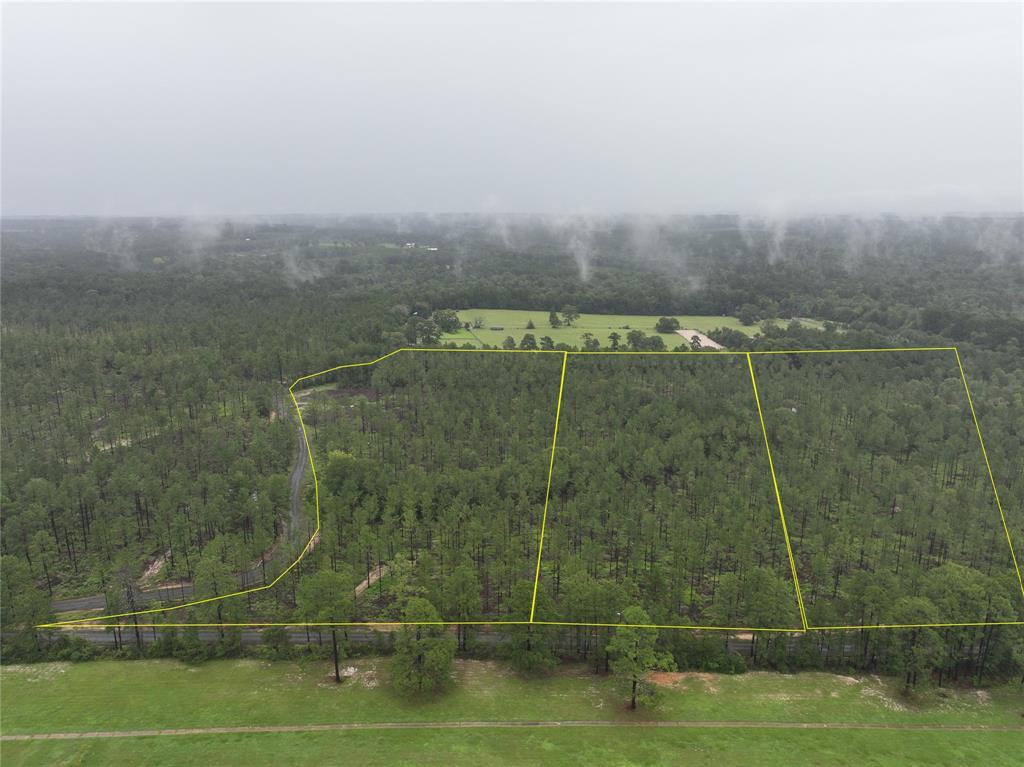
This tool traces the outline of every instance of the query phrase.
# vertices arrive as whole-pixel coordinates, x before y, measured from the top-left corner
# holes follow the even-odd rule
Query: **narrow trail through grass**
[[[166,660],[53,663],[0,667],[4,704],[0,753],[4,766],[122,764],[179,765],[184,763],[270,765],[292,762],[299,753],[302,763],[347,764],[455,767],[482,765],[706,765],[712,767],[835,765],[841,767],[1010,766],[1024,750],[1024,692],[1015,684],[985,689],[929,688],[907,698],[895,680],[867,675],[748,673],[735,676],[694,672],[661,674],[662,700],[657,707],[630,712],[619,681],[581,666],[567,666],[546,677],[525,680],[497,661],[457,660],[452,687],[432,697],[416,700],[401,696],[391,688],[388,658],[347,659],[347,681],[334,685],[330,660],[281,661],[223,660],[192,666]]]
[[[482,729],[590,727],[650,728],[751,729],[803,729],[950,731],[981,732],[985,731],[1024,732],[1024,727],[941,724],[909,724],[841,722],[743,722],[721,721],[591,721],[503,721],[411,722],[338,723],[333,724],[224,727],[67,733],[42,733],[0,736],[1,741],[19,741],[118,738],[226,734],[303,732],[396,729]]]

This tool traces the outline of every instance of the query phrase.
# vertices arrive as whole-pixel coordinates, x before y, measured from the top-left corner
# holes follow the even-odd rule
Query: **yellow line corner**
[[[810,626],[807,620],[769,442],[751,357],[757,355],[937,351],[954,351],[998,508],[1023,596],[1024,583],[1007,524],[958,351],[956,347],[897,347],[893,348],[774,350],[743,352],[724,351],[636,352],[629,351],[599,352],[545,350],[461,349],[408,347],[396,349],[371,361],[339,365],[295,379],[288,388],[299,422],[309,460],[314,489],[316,528],[296,559],[268,584],[243,590],[169,606],[122,613],[38,624],[36,628],[66,628],[105,629],[115,624],[98,624],[94,621],[173,611],[273,588],[309,552],[320,530],[319,488],[312,451],[304,421],[294,391],[297,384],[342,369],[371,366],[402,352],[551,353],[561,353],[563,357],[545,500],[539,544],[530,617],[528,621],[437,621],[428,625],[515,625],[590,626],[739,631],[773,631],[796,632],[848,629],[906,628],[924,626],[1024,625],[1022,621],[979,623],[897,624],[869,626]],[[718,355],[745,356],[750,376],[770,469],[803,628],[781,628],[645,625],[602,623],[587,624],[534,620],[546,524],[567,362],[570,355]],[[406,622],[364,622],[307,624],[303,623],[151,623],[139,625],[147,628],[188,626],[227,627],[314,626],[390,626],[413,625]]]

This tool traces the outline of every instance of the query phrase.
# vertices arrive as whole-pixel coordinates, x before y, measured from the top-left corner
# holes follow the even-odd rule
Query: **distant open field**
[[[550,336],[554,342],[582,346],[582,335],[589,332],[605,346],[609,344],[608,335],[616,331],[622,338],[620,343],[625,344],[625,337],[630,330],[639,329],[650,335],[655,334],[655,326],[661,315],[621,315],[583,314],[569,327],[552,328],[548,321],[548,312],[510,309],[488,309],[470,308],[457,312],[461,321],[471,323],[477,318],[483,319],[483,327],[470,331],[462,330],[442,337],[442,341],[449,341],[500,346],[507,336],[512,336],[518,344],[525,333],[533,333],[538,340],[543,336]],[[752,336],[758,332],[760,324],[745,326],[736,317],[709,315],[677,315],[681,327],[695,329],[705,333],[716,328],[729,328]],[[683,338],[672,332],[662,336],[667,348],[671,349],[683,343]],[[823,329],[823,323],[800,319],[801,324],[818,329]],[[531,319],[535,329],[526,328]],[[490,330],[501,326],[504,330]],[[779,320],[782,325],[789,320]]]
[[[192,668],[173,661],[103,662],[5,667],[0,671],[4,695],[3,734],[120,731],[121,737],[83,740],[2,742],[3,764],[105,764],[129,761],[146,764],[176,764],[200,758],[206,763],[278,764],[299,751],[307,763],[321,756],[328,764],[340,752],[361,764],[688,764],[1011,765],[1024,743],[1024,696],[1017,685],[989,690],[928,690],[909,700],[901,696],[895,681],[877,677],[847,677],[818,673],[790,675],[762,672],[733,676],[690,673],[665,676],[664,700],[658,708],[629,713],[618,681],[569,666],[544,679],[523,680],[499,663],[463,660],[456,663],[456,684],[448,691],[426,701],[403,699],[390,689],[387,659],[370,658],[347,661],[355,673],[340,686],[329,680],[329,662],[219,661]],[[428,726],[413,730],[378,729],[320,732],[244,732],[132,737],[133,730],[344,723],[419,723]],[[615,729],[603,723],[652,721],[706,723],[698,728]],[[788,728],[791,723],[877,725],[871,731]],[[920,725],[974,727],[980,731],[914,731]],[[484,722],[485,729],[443,728],[445,722]],[[578,725],[522,727],[522,722],[586,722]],[[986,727],[1015,728],[1011,731],[981,732]]]

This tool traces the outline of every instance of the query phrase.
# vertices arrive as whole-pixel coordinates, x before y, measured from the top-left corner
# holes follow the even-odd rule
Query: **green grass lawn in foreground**
[[[1001,732],[946,732],[787,730],[698,730],[574,728],[570,729],[366,731],[177,736],[79,741],[9,742],[2,745],[4,767],[35,765],[243,765],[250,767],[286,764],[357,765],[361,767],[421,765],[450,767],[488,765],[602,765],[673,765],[727,767],[768,767],[798,765],[840,767],[948,767],[1019,765],[1024,743],[1024,734]]]
[[[458,316],[464,322],[472,322],[476,317],[484,320],[483,328],[471,332],[464,330],[443,336],[441,340],[477,344],[481,342],[499,347],[507,336],[512,336],[518,343],[526,333],[533,333],[538,340],[543,336],[550,336],[554,342],[582,346],[582,334],[589,332],[605,346],[609,345],[608,335],[612,332],[618,332],[624,345],[626,336],[631,329],[639,329],[650,335],[656,334],[655,325],[660,316],[583,314],[569,327],[552,328],[548,321],[548,312],[524,310],[472,308],[458,311]],[[752,336],[759,331],[760,324],[745,326],[736,317],[709,315],[678,315],[678,319],[682,328],[694,329],[705,333],[716,328],[730,328]],[[672,333],[661,335],[668,349],[673,349],[685,341],[680,335]],[[802,319],[801,324],[818,329],[823,329],[823,323]],[[526,327],[529,320],[533,321],[535,330]],[[504,327],[501,331],[489,330],[494,326]],[[789,320],[777,320],[784,326]]]
[[[927,689],[907,700],[895,681],[874,676],[850,677],[819,673],[785,674],[757,672],[734,676],[691,673],[670,676],[660,707],[630,713],[617,680],[591,674],[583,667],[566,667],[546,678],[522,679],[498,662],[458,660],[454,686],[423,702],[401,698],[388,684],[388,659],[364,658],[347,661],[357,672],[340,686],[332,683],[329,661],[281,662],[226,660],[191,666],[164,660],[2,666],[3,734],[349,722],[554,721],[615,721],[864,722],[895,725],[918,723],[1023,727],[1019,732],[921,732],[893,730],[854,731],[775,729],[606,729],[590,727],[556,729],[390,730],[336,732],[209,734],[73,741],[3,742],[3,765],[182,764],[190,763],[262,765],[297,763],[380,765],[576,764],[729,765],[1011,765],[1024,749],[1024,694],[1016,684],[984,691]]]
[[[665,692],[659,708],[629,713],[616,679],[594,675],[579,667],[567,667],[548,677],[524,680],[496,661],[457,660],[455,684],[447,691],[424,701],[410,701],[393,692],[388,680],[388,658],[363,658],[345,662],[357,669],[354,677],[339,685],[333,684],[329,661],[279,662],[228,660],[190,666],[169,660],[54,663],[1,667],[4,734],[44,732],[351,722],[561,720],[667,720],[928,723],[1024,726],[1024,696],[1018,684],[986,691],[927,690],[909,701],[901,696],[895,681],[877,677],[845,677],[820,673],[785,675],[761,671],[739,675],[683,674]]]

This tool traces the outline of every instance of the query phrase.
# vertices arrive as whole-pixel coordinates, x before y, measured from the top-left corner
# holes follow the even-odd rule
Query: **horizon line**
[[[554,211],[487,211],[457,210],[435,211],[411,210],[379,211],[297,212],[125,213],[104,213],[94,212],[72,213],[0,213],[0,220],[66,220],[95,219],[224,220],[254,218],[330,218],[337,219],[360,218],[391,218],[397,216],[422,217],[467,217],[490,218],[498,217],[535,218],[556,217],[574,219],[630,218],[643,217],[663,218],[732,217],[769,220],[787,219],[892,217],[904,219],[1024,217],[1024,208],[1017,210],[946,210],[933,212],[882,210],[812,210],[777,213],[732,210],[655,212],[630,211],[578,212]]]

